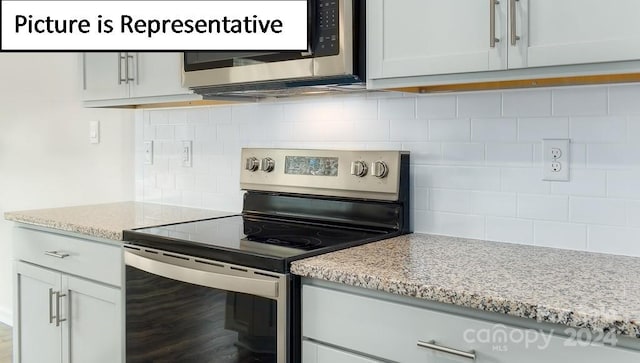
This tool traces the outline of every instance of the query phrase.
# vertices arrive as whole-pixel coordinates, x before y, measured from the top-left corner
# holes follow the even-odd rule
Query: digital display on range
[[[298,156],[285,156],[285,174],[296,175],[325,176],[338,176],[338,169],[339,163],[337,157],[320,157]]]

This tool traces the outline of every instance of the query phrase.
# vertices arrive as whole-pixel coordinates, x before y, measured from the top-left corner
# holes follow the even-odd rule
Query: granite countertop
[[[122,231],[129,229],[218,217],[229,215],[236,213],[172,206],[152,203],[132,202],[120,202],[116,203],[88,205],[59,208],[7,212],[3,215],[6,220],[83,234],[88,236],[116,240],[122,240]]]
[[[407,296],[447,303],[547,322],[640,338],[640,258],[494,242],[421,234],[411,234],[297,261],[292,264],[291,270],[294,274]]]

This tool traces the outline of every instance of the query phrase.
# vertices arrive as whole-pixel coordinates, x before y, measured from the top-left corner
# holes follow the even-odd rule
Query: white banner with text
[[[2,0],[1,5],[2,18],[0,48],[4,51],[41,51],[72,50],[76,51],[109,50],[307,50],[307,26],[308,16],[306,0],[289,0],[273,1],[267,0],[197,1],[32,1]]]

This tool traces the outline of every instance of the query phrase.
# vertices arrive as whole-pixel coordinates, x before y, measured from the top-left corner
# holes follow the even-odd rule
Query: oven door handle
[[[255,279],[200,270],[168,263],[137,255],[129,251],[124,251],[124,258],[125,264],[149,273],[179,281],[217,289],[266,297],[274,300],[278,298],[278,282],[261,279]]]

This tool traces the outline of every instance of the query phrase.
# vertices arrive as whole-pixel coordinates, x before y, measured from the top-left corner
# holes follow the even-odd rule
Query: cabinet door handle
[[[499,38],[496,38],[495,20],[496,14],[496,6],[501,3],[497,0],[489,0],[490,8],[490,46],[491,48],[495,48],[497,42],[501,41],[500,40]]]
[[[123,59],[127,59],[123,57],[122,53],[118,53],[118,83],[119,85],[126,81],[126,77],[125,79],[123,79],[122,72],[122,65]]]
[[[417,346],[441,352],[447,353],[466,358],[470,359],[474,362],[476,357],[474,349],[468,352],[436,344],[434,340],[431,340],[427,342],[419,341],[417,342]]]
[[[126,82],[128,85],[129,81],[134,81],[134,78],[130,76],[130,71],[129,73],[130,68],[129,65],[130,59],[132,62],[134,57],[133,55],[129,55],[129,53],[125,53],[126,62],[125,65],[125,70]]]
[[[45,251],[44,253],[45,255],[62,259],[71,256],[67,253],[55,251]]]
[[[512,46],[515,46],[517,41],[521,38],[516,34],[517,30],[516,11],[516,2],[520,0],[510,0],[510,41]]]
[[[55,318],[56,322],[56,327],[60,326],[60,323],[67,320],[65,317],[65,319],[61,319],[60,317],[61,313],[61,307],[60,309],[61,303],[61,298],[67,296],[66,294],[62,294],[58,291],[59,292],[55,292],[56,298],[56,314]]]
[[[52,288],[49,288],[49,324],[52,324],[55,318],[55,317],[53,314],[53,297],[56,293],[54,292]]]

